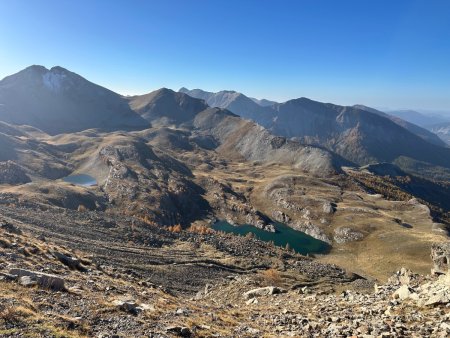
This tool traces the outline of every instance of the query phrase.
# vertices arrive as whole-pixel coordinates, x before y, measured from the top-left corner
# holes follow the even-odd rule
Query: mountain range
[[[42,304],[43,295],[62,316],[58,325],[73,332],[81,312],[93,329],[83,327],[81,336],[94,336],[109,331],[111,315],[125,328],[124,336],[140,336],[146,324],[146,332],[186,332],[185,328],[154,327],[150,316],[160,316],[162,307],[167,310],[164,320],[177,323],[200,304],[210,307],[219,298],[229,305],[230,289],[234,294],[233,304],[242,304],[229,311],[253,308],[257,303],[241,296],[250,288],[280,282],[289,295],[307,301],[304,293],[355,289],[373,290],[374,279],[387,280],[401,265],[425,275],[430,269],[429,256],[433,243],[447,240],[450,227],[450,149],[443,146],[436,137],[420,127],[365,106],[342,106],[301,98],[280,103],[257,100],[233,91],[218,94],[195,91],[201,98],[163,88],[144,95],[123,96],[95,84],[64,68],[33,66],[0,81],[0,298],[38,299],[34,304]],[[48,296],[36,283],[27,284],[28,278],[11,277],[16,272],[21,272],[63,278],[71,292]],[[123,304],[130,296],[155,307],[139,305],[131,317]],[[208,316],[212,329],[195,328],[210,337],[217,332],[214,325],[221,322]],[[40,325],[43,337],[67,331],[48,331],[49,325]],[[0,304],[0,326],[10,316],[4,312]],[[38,309],[34,306],[25,312],[29,321]],[[101,310],[91,315],[99,305],[98,299],[106,299]],[[246,331],[233,331],[236,336],[247,336]],[[46,314],[49,308],[45,303],[39,310]],[[89,305],[89,312],[75,304]],[[238,232],[246,236],[235,236],[226,232]],[[183,297],[193,301],[177,303]],[[286,244],[296,244],[293,252]],[[72,317],[67,323],[68,308]],[[281,332],[271,331],[269,337]]]
[[[257,147],[275,142],[274,152],[281,154],[280,160],[312,169],[313,157],[309,156],[307,162],[302,162],[303,155],[295,149],[309,149],[327,155],[317,158],[329,158],[326,171],[340,171],[338,163],[361,165],[383,162],[395,163],[404,170],[419,175],[424,175],[423,168],[428,168],[427,173],[438,179],[450,178],[450,150],[441,139],[429,131],[399,118],[362,105],[348,107],[301,98],[281,103],[253,99],[235,91],[207,92],[197,89],[190,91],[183,87],[178,93],[164,88],[145,95],[125,97],[92,83],[78,75],[60,67],[49,69],[39,66],[31,66],[0,81],[0,121],[16,125],[29,125],[50,134],[57,134],[81,131],[88,129],[111,130],[143,130],[152,125],[197,128],[196,123],[202,115],[203,126],[208,124],[203,120],[206,116],[224,129],[208,131],[216,135],[218,144],[230,144],[229,139],[223,139],[223,135],[233,135],[234,150],[242,156],[254,160],[270,160],[264,153]],[[245,119],[254,121],[263,128],[239,119],[237,115]],[[287,138],[283,141],[268,141],[274,137]],[[437,130],[445,135],[445,126]],[[212,110],[208,107],[216,107],[221,109]]]
[[[445,122],[450,122],[450,117],[435,113],[430,113],[426,114],[412,110],[385,110],[390,115],[395,116],[409,122],[422,127],[427,128],[433,125]]]
[[[403,119],[395,115],[391,115],[381,111],[362,105],[355,105],[354,107],[371,112],[376,114],[387,118],[416,135],[429,142],[439,146],[445,147],[446,143],[433,132],[425,128],[413,123],[408,120]]]
[[[389,162],[398,164],[405,170],[420,175],[423,162],[432,168],[433,176],[440,179],[449,179],[450,152],[444,141],[430,131],[394,116],[389,115],[375,109],[360,105],[348,107],[314,101],[306,98],[292,100],[282,103],[275,103],[269,106],[260,106],[253,100],[238,92],[226,91],[216,93],[206,92],[199,89],[191,90],[182,87],[181,91],[195,97],[206,100],[209,104],[227,109],[244,118],[253,120],[268,129],[271,133],[292,139],[307,144],[323,147],[358,165],[365,165],[378,162]]]

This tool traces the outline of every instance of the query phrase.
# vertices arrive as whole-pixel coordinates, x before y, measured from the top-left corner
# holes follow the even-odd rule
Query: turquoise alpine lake
[[[282,223],[273,223],[277,232],[268,232],[247,224],[234,226],[225,221],[218,221],[211,227],[215,230],[240,235],[245,235],[249,233],[253,233],[257,239],[268,242],[273,241],[276,246],[283,247],[287,245],[296,252],[304,255],[316,253],[327,253],[330,249],[329,244],[314,238],[302,232],[293,229]]]
[[[71,175],[63,178],[63,181],[77,185],[84,186],[92,186],[97,184],[97,183],[96,179],[89,175],[83,174],[79,174],[75,175]]]

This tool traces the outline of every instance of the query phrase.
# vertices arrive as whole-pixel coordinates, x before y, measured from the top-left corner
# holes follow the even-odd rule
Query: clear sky
[[[0,79],[32,64],[39,64],[49,67],[60,65],[104,86],[123,94],[141,94],[164,86],[177,90],[182,86],[210,90],[233,89],[258,98],[266,98],[280,101],[303,96],[322,101],[343,104],[360,103],[377,107],[450,110],[450,1],[418,0],[360,0],[356,1],[336,0],[186,0],[132,1],[56,0],[52,1],[0,0]]]

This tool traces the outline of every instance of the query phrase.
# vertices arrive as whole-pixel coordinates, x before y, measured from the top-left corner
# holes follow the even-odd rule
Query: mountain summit
[[[80,76],[61,67],[55,67],[48,69],[42,66],[34,65],[23,70],[0,81],[0,120],[10,123],[31,125],[51,134],[79,131],[92,128],[110,129],[125,128],[144,128],[149,125],[144,119],[130,109],[126,101],[122,96],[107,89],[92,83]]]
[[[180,92],[175,92],[167,88],[163,88],[145,95],[129,97],[130,107],[148,121],[155,125],[179,124],[193,119],[196,114],[208,108],[208,106],[203,100],[199,100]]]
[[[269,122],[270,116],[271,110],[270,106],[276,102],[265,100],[259,100],[245,96],[244,94],[234,91],[226,90],[215,93],[205,91],[198,89],[189,90],[183,87],[179,91],[195,98],[204,100],[209,106],[226,109],[244,118],[253,120],[258,123],[263,124]]]

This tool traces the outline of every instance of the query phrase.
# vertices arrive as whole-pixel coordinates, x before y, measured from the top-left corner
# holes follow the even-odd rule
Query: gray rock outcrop
[[[0,162],[0,184],[9,184],[14,185],[23,184],[31,182],[31,180],[22,168],[13,161],[8,161],[4,162]]]
[[[265,287],[253,289],[248,291],[244,293],[244,298],[249,299],[262,296],[263,296],[278,294],[287,292],[284,289],[273,286],[267,286],[269,287]]]
[[[9,271],[9,274],[17,276],[23,285],[30,285],[30,283],[34,282],[42,288],[51,289],[55,291],[66,291],[65,280],[61,277],[54,275],[38,272],[18,268],[14,268]]]
[[[448,266],[450,258],[450,242],[443,243],[434,243],[431,248],[431,258],[433,263],[432,274],[445,274],[449,272]]]
[[[348,227],[339,227],[334,230],[334,239],[336,243],[340,244],[349,242],[356,241],[363,239],[364,235],[360,232]]]
[[[326,243],[331,244],[332,242],[330,238],[316,225],[314,224],[310,221],[299,221],[292,226],[294,229],[305,233],[310,236],[314,238],[322,241]]]

